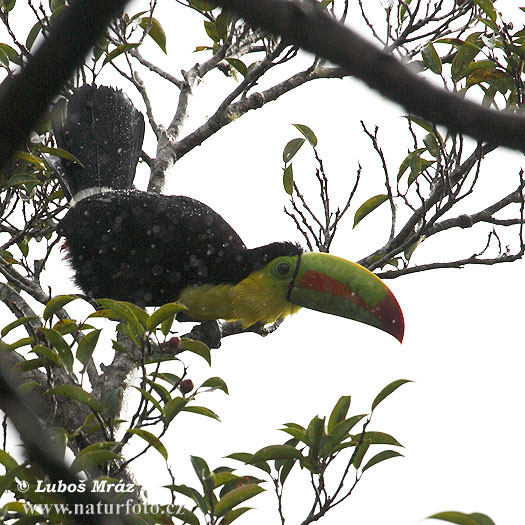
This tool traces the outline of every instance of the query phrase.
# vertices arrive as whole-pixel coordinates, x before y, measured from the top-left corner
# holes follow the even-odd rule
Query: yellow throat
[[[254,272],[239,283],[234,285],[229,284],[217,285],[206,284],[189,286],[182,291],[179,299],[188,309],[185,313],[190,317],[196,320],[205,320],[222,319],[241,322],[243,327],[246,328],[258,322],[265,324],[273,323],[280,317],[284,317],[298,311],[300,307],[289,302],[286,297],[290,280],[280,280],[272,277],[272,262],[262,269]]]

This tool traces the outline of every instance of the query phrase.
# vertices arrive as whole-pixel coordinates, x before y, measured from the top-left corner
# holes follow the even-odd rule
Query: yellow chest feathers
[[[289,283],[285,281],[275,282],[267,277],[266,271],[259,271],[253,273],[236,285],[196,285],[185,288],[181,293],[179,300],[189,309],[184,313],[196,320],[224,319],[234,321],[240,321],[245,328],[259,322],[266,324],[275,322],[279,318],[296,312],[301,308],[286,300],[286,296]]]

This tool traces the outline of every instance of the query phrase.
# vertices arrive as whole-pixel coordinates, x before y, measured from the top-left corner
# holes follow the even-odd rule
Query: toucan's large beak
[[[355,320],[383,330],[402,342],[404,331],[404,321],[401,309],[395,297],[386,285],[374,274],[360,265],[329,254],[309,252],[301,255],[288,294],[288,300],[294,304],[315,310]]]

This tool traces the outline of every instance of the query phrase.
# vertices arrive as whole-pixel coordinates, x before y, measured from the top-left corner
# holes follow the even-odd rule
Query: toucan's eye
[[[277,273],[284,276],[288,274],[290,267],[288,263],[279,263],[276,268],[277,269]]]

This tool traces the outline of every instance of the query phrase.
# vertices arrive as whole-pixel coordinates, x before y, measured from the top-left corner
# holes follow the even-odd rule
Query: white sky
[[[403,525],[420,523],[425,516],[441,511],[484,512],[499,525],[521,524],[525,461],[521,439],[525,432],[522,409],[524,395],[522,333],[523,262],[497,266],[433,271],[387,281],[405,312],[406,333],[403,345],[388,335],[358,323],[304,310],[286,321],[276,333],[264,339],[250,334],[225,339],[221,349],[212,353],[212,369],[197,358],[191,360],[190,376],[196,385],[211,376],[221,376],[229,386],[230,396],[217,392],[199,399],[221,416],[222,424],[187,413],[177,417],[165,439],[177,483],[198,485],[188,458],[189,454],[205,457],[212,468],[225,464],[238,466],[221,458],[235,451],[254,452],[262,446],[285,442],[287,435],[276,430],[284,423],[295,421],[306,426],[313,415],[327,416],[340,395],[352,394],[351,414],[366,412],[376,394],[388,383],[399,378],[412,379],[379,407],[370,429],[390,433],[404,445],[404,458],[395,458],[368,470],[351,498],[319,522],[328,525],[346,523]],[[403,111],[365,89],[359,82],[348,80],[318,81],[236,121],[182,159],[172,170],[166,193],[189,195],[202,200],[224,216],[250,247],[285,238],[303,241],[282,209],[287,200],[282,185],[282,149],[289,139],[299,136],[291,123],[306,123],[317,133],[320,151],[334,191],[333,201],[343,203],[345,188],[351,188],[358,161],[363,165],[363,184],[331,252],[355,261],[385,243],[389,232],[388,209],[379,210],[351,230],[353,212],[366,198],[383,191],[383,175],[368,141],[361,131],[361,118],[370,128],[379,124],[381,143],[393,174],[412,143],[405,140]],[[174,74],[209,55],[187,55],[195,46],[207,43],[203,30],[170,2],[162,2],[157,15],[168,32],[168,58],[161,58],[151,43],[145,56],[161,60]],[[441,261],[472,254],[484,246],[486,234],[475,228],[428,240],[414,253],[413,262]],[[481,194],[463,211],[474,212],[515,186],[522,156],[503,150],[484,173]],[[233,88],[233,82],[220,74],[207,76],[196,92],[185,134],[191,131],[213,112],[220,97],[215,83]],[[301,523],[313,499],[306,472],[296,471],[288,479],[284,501],[287,523]],[[162,459],[154,452],[136,463],[137,480],[148,488],[151,502],[165,502],[167,492],[158,487],[171,481],[162,469]],[[268,483],[268,492],[248,502],[259,509],[250,512],[237,523],[278,524],[275,498]],[[176,105],[176,92],[164,83],[155,84],[153,101],[156,115],[166,125]],[[314,177],[306,147],[294,170],[300,187],[308,188]],[[72,282],[64,278],[64,263],[47,276],[55,294],[72,292]],[[120,84],[139,103],[130,86],[106,76],[105,83]],[[504,244],[516,241],[513,233],[501,231]],[[153,156],[154,150],[151,140],[145,149]]]

